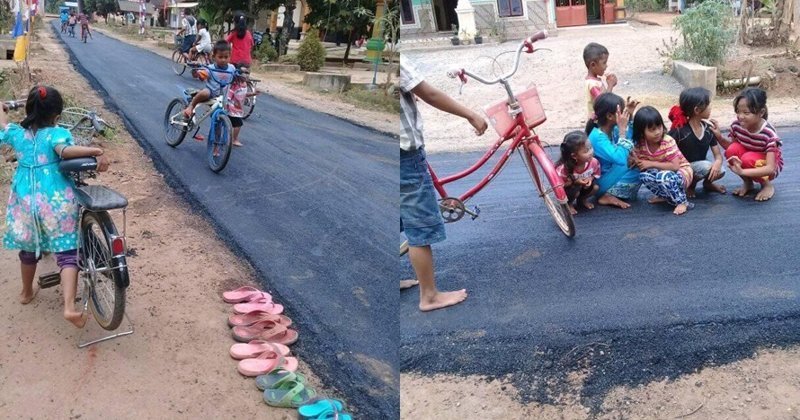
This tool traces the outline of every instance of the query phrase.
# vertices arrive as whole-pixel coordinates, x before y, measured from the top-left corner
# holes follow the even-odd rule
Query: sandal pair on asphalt
[[[268,293],[249,286],[245,286],[234,290],[228,291],[223,293],[223,300],[227,303],[234,304],[234,312],[237,314],[246,314],[255,311],[262,311],[277,315],[282,314],[284,309],[283,305],[277,304],[272,301],[272,296]]]

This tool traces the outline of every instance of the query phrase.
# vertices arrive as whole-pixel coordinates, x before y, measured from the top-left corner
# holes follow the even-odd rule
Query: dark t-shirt
[[[680,128],[670,130],[669,135],[675,139],[679,149],[684,156],[689,162],[693,162],[702,160],[706,160],[710,147],[718,145],[718,143],[714,135],[707,124],[702,123],[703,130],[702,138],[698,138],[688,123]]]

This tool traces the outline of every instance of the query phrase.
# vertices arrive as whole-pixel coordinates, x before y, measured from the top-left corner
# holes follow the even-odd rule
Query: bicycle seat
[[[128,201],[124,196],[112,189],[101,185],[88,185],[77,188],[76,197],[79,203],[85,208],[92,211],[104,211],[123,208],[127,207]]]
[[[92,171],[96,170],[97,166],[97,162],[95,158],[89,157],[84,158],[79,158],[63,160],[59,162],[59,170],[66,175],[86,171]]]

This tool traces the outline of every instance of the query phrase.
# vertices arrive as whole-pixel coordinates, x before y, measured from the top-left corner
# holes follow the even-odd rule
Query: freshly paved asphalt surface
[[[583,400],[598,410],[604,393],[615,385],[644,383],[751,356],[757,347],[800,343],[800,249],[796,240],[800,227],[800,172],[796,163],[800,158],[800,128],[782,128],[786,167],[775,183],[777,194],[766,204],[725,195],[705,195],[700,188],[695,208],[682,217],[672,216],[670,207],[649,205],[643,200],[650,194],[642,188],[640,201],[628,210],[601,208],[576,216],[577,236],[571,241],[559,232],[538,198],[519,158],[468,204],[480,206],[482,215],[474,222],[467,218],[447,226],[448,240],[433,247],[440,290],[468,289],[469,299],[455,307],[430,313],[419,313],[417,290],[400,293],[401,370],[431,374],[441,372],[498,376],[510,374],[526,399],[546,401],[565,384],[565,374],[589,363],[592,367],[583,392]],[[467,168],[480,154],[430,154],[429,160],[440,176]],[[450,195],[458,195],[479,178],[474,176],[451,187]],[[741,183],[737,176],[729,172],[722,181],[731,191]],[[400,266],[404,279],[414,275],[405,258]]]
[[[399,410],[397,293],[386,282],[398,275],[394,242],[397,229],[397,139],[336,118],[297,107],[267,95],[261,95],[254,114],[246,123],[241,134],[246,147],[234,150],[228,166],[219,176],[211,172],[205,162],[205,147],[188,138],[176,150],[165,144],[162,127],[166,105],[180,92],[179,87],[202,86],[187,75],[180,77],[173,73],[168,59],[94,32],[94,39],[83,45],[77,39],[63,38],[76,64],[112,106],[118,110],[172,187],[214,223],[220,236],[254,265],[264,286],[273,290],[299,328],[301,338],[293,349],[329,385],[338,389],[363,418],[392,418]]]

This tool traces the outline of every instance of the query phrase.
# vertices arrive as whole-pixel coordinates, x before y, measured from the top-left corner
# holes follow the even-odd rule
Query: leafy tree
[[[107,15],[115,13],[119,11],[118,2],[115,0],[83,0],[83,11],[87,14],[96,13],[102,16],[107,19]]]
[[[367,30],[372,20],[368,12],[376,10],[376,0],[307,0],[311,11],[306,17],[305,22],[320,29],[326,33],[330,32],[347,34],[347,47],[344,56],[344,61],[348,58],[353,40],[358,38],[363,34],[367,34]]]

